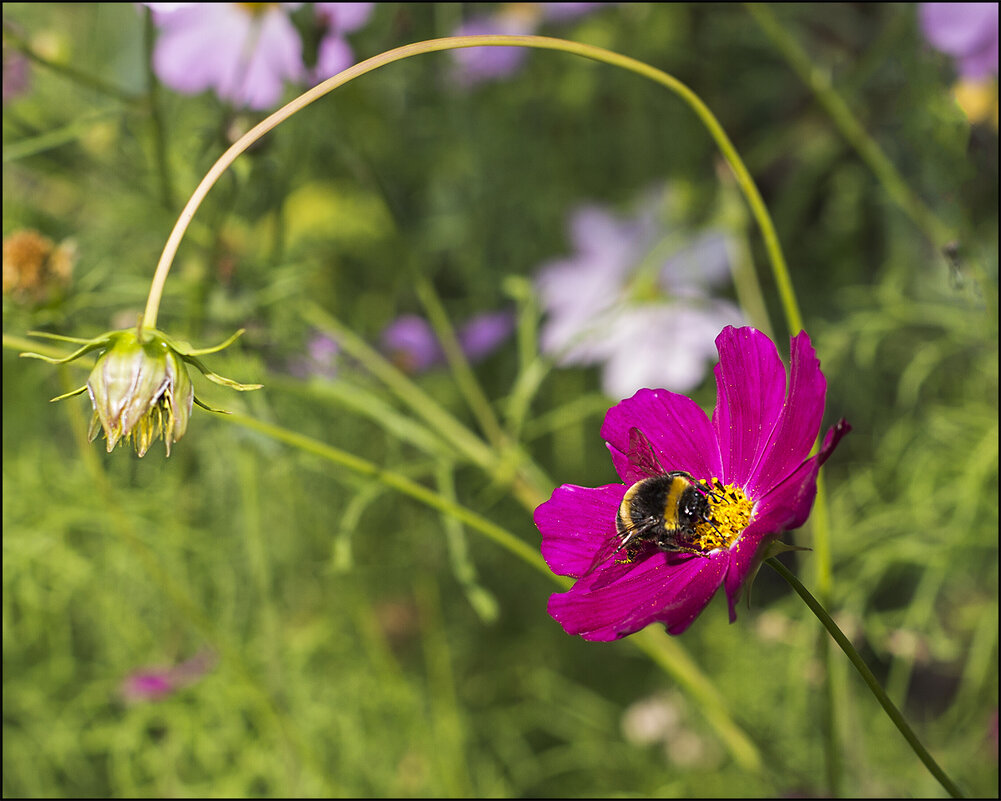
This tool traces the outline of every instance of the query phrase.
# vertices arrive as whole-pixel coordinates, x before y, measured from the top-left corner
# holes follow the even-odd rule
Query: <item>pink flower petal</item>
[[[780,413],[764,447],[760,449],[760,457],[743,487],[752,498],[759,499],[800,465],[807,456],[817,437],[823,413],[826,393],[826,381],[808,335],[801,331],[791,342],[791,371],[788,392]]]
[[[717,386],[718,398],[712,421],[724,461],[722,478],[724,482],[744,487],[781,411],[786,391],[786,373],[775,344],[757,329],[727,327],[715,338],[720,360],[714,370]]]
[[[993,70],[997,72],[998,18],[998,3],[921,3],[920,8],[920,17],[922,29],[927,40],[937,49],[961,59],[967,58],[982,52],[993,53]],[[989,72],[989,62],[983,73]],[[970,75],[967,77],[982,77]]]
[[[153,56],[154,69],[159,79],[173,90],[184,93],[197,93],[221,84],[240,60],[242,48],[251,26],[251,16],[232,8],[227,4],[193,4],[158,16],[159,34]]]
[[[607,442],[616,470],[625,482],[635,473],[628,468],[629,430],[635,426],[650,440],[665,471],[685,470],[699,480],[721,475],[720,453],[710,421],[703,410],[689,398],[664,390],[643,389],[628,399],[622,401],[607,412],[600,434]]]
[[[212,87],[221,98],[236,105],[259,109],[272,108],[281,97],[285,81],[301,81],[304,76],[300,38],[284,10],[276,7],[253,13],[234,3],[198,3],[155,14],[160,33],[154,53],[154,68],[162,83],[177,91],[193,94]]]
[[[744,583],[756,565],[756,560],[764,551],[764,543],[776,538],[779,534],[765,530],[760,533],[746,531],[730,549],[730,559],[726,575],[724,579],[724,587],[728,603],[730,623],[737,619],[736,608]]]
[[[669,556],[655,552],[620,580],[597,589],[579,589],[577,585],[568,592],[551,596],[547,611],[571,634],[581,634],[585,639],[604,641],[615,640],[639,630],[657,620],[681,631],[688,627],[720,585],[728,562],[725,552],[708,557],[686,556]]]
[[[146,671],[136,673],[128,677],[122,686],[121,693],[126,700],[133,702],[158,700],[167,696],[175,690],[175,683],[167,670],[150,669]]]
[[[737,618],[735,608],[743,584],[756,567],[768,543],[776,538],[784,531],[798,528],[806,521],[816,496],[816,481],[819,468],[831,454],[842,437],[852,429],[846,421],[842,420],[828,431],[818,455],[806,460],[786,479],[756,503],[753,520],[730,550],[731,560],[724,583],[729,605],[731,623]]]
[[[598,550],[610,536],[616,533],[615,516],[627,488],[623,485],[616,484],[593,488],[564,485],[555,490],[550,500],[535,509],[534,522],[542,534],[542,555],[553,572],[559,575],[580,576],[589,568]]]
[[[327,23],[333,31],[342,34],[354,31],[367,23],[375,6],[374,2],[323,2],[313,4],[316,14],[326,19]]]
[[[313,72],[313,82],[318,83],[335,75],[355,63],[354,55],[352,49],[346,40],[338,34],[327,34],[321,41],[318,49],[317,62]]]
[[[298,34],[287,15],[277,7],[268,10],[255,21],[260,27],[250,35],[258,37],[248,60],[231,75],[231,80],[218,88],[220,96],[233,102],[257,110],[270,109],[280,101],[285,81],[298,82],[305,79],[302,57],[302,45]]]

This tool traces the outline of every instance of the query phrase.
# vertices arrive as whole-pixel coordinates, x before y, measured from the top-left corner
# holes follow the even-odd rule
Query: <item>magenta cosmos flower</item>
[[[807,334],[791,338],[791,368],[789,382],[775,344],[756,329],[727,327],[715,339],[720,359],[715,369],[719,399],[711,419],[689,398],[664,390],[643,389],[609,410],[601,430],[622,483],[593,488],[563,485],[535,511],[535,522],[542,535],[542,553],[553,572],[579,578],[570,591],[552,595],[547,610],[569,633],[600,641],[616,640],[659,621],[674,635],[687,629],[722,584],[726,590],[732,623],[740,591],[780,532],[802,526],[814,502],[818,470],[850,427],[843,419],[827,433],[818,455],[807,458],[820,429],[827,384]],[[658,465],[658,473],[685,471],[706,503],[712,519],[692,526],[685,539],[688,551],[666,551],[650,536],[634,538],[630,547],[611,551],[609,543],[619,544],[616,518],[631,487],[651,476],[650,461]],[[646,444],[648,456],[636,444]]]

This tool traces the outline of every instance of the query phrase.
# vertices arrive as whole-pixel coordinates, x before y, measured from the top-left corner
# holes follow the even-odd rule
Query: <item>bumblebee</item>
[[[618,510],[615,522],[621,548],[627,548],[634,543],[651,542],[666,552],[682,552],[704,555],[701,551],[694,548],[695,526],[699,523],[712,521],[712,513],[705,490],[700,489],[691,475],[683,471],[673,471],[637,481],[627,491]]]
[[[710,502],[717,495],[714,491],[703,487],[687,471],[668,471],[662,467],[650,442],[640,430],[634,427],[630,431],[628,458],[631,470],[626,478],[636,479],[624,495],[615,519],[615,531],[600,547],[584,576],[589,575],[618,551],[626,550],[626,558],[620,562],[632,562],[647,545],[654,545],[662,551],[673,553],[688,553],[702,557],[708,556],[696,546],[696,525],[706,523],[715,527]]]

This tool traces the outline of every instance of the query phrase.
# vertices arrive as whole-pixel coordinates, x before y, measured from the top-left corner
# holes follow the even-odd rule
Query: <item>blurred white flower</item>
[[[643,201],[634,216],[623,219],[598,206],[583,206],[572,214],[569,236],[576,252],[570,257],[545,263],[539,272],[536,283],[547,318],[541,330],[541,349],[564,365],[603,364],[603,390],[612,398],[628,397],[641,387],[661,388],[684,393],[699,385],[716,355],[715,338],[723,327],[745,323],[740,310],[731,301],[710,297],[713,288],[729,281],[727,234],[722,231],[704,231],[694,235],[683,230],[672,231],[661,221],[662,202],[655,196]]]
[[[622,732],[626,740],[635,745],[648,745],[665,740],[677,731],[681,723],[681,712],[671,698],[661,694],[657,694],[639,700],[630,705],[623,715],[621,723]]]

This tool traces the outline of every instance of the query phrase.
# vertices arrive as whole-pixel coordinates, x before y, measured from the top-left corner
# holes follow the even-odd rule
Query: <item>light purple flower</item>
[[[549,21],[569,21],[586,15],[600,8],[610,4],[605,2],[551,2],[549,3],[541,3],[544,18]]]
[[[429,322],[419,315],[402,315],[387,327],[381,335],[381,349],[402,369],[412,373],[422,372],[445,361],[444,351]],[[509,338],[514,328],[514,316],[507,310],[476,315],[458,329],[456,336],[464,354],[469,361],[475,363],[487,357]]]
[[[441,360],[443,356],[440,346],[432,328],[427,320],[417,315],[401,315],[385,329],[381,336],[381,345],[384,352],[388,354],[393,362],[403,370],[413,373],[422,372]]]
[[[519,69],[527,56],[528,49],[520,47],[505,47],[492,46],[459,49],[451,52],[456,66],[455,77],[459,83],[470,85],[492,79],[508,77]],[[454,36],[499,35],[524,35],[533,33],[536,27],[534,20],[524,14],[512,13],[472,19],[462,24],[453,32]]]
[[[464,354],[470,362],[478,362],[494,351],[511,336],[514,328],[514,315],[506,310],[474,316],[456,334]]]
[[[919,11],[921,26],[925,37],[935,48],[956,58],[958,71],[962,77],[973,80],[979,80],[998,73],[998,31],[999,19],[997,3],[921,3]]]
[[[151,701],[160,700],[173,692],[174,684],[167,669],[153,669],[132,674],[122,685],[122,694],[125,699],[131,702]]]
[[[340,351],[339,343],[331,337],[319,331],[312,336],[307,343],[307,355],[295,357],[290,363],[289,368],[292,374],[303,379],[313,377],[334,378],[337,374]]]
[[[358,29],[368,22],[375,4],[371,2],[363,2],[347,3],[314,3],[314,9],[320,24],[324,27],[325,32],[318,46],[317,61],[311,76],[313,83],[317,83],[338,73],[355,63],[353,51],[346,39],[345,35]]]
[[[668,391],[644,389],[609,410],[601,430],[622,483],[593,488],[563,485],[535,511],[535,522],[542,535],[542,554],[554,573],[579,578],[569,592],[553,594],[547,609],[568,633],[599,641],[617,640],[658,621],[672,634],[683,633],[722,585],[726,591],[732,623],[741,589],[764,556],[768,545],[783,531],[800,527],[807,519],[815,497],[817,472],[850,427],[843,419],[826,434],[820,453],[807,458],[819,431],[825,403],[826,382],[808,336],[803,332],[791,339],[791,365],[789,381],[775,344],[756,329],[726,327],[716,339],[720,360],[715,369],[718,397],[711,420],[691,399]],[[691,543],[695,553],[667,551],[650,542],[638,552],[609,551],[609,543],[619,543],[615,517],[629,488],[652,474],[635,442],[648,441],[662,472],[685,471],[697,482],[711,482],[719,494],[711,499],[712,525],[700,522]]]
[[[646,201],[635,216],[623,220],[596,206],[584,206],[572,215],[570,237],[576,251],[572,256],[544,264],[535,282],[547,317],[539,335],[542,351],[556,358],[561,365],[603,365],[602,388],[610,397],[623,398],[648,385],[686,392],[700,383],[715,352],[714,337],[723,326],[743,323],[739,309],[729,301],[710,298],[709,289],[730,279],[726,235],[717,231],[706,231],[679,249],[666,234],[658,219],[657,204]],[[670,358],[665,358],[665,344],[670,346]]]
[[[127,702],[135,703],[161,700],[177,690],[194,682],[206,673],[215,665],[216,657],[212,652],[204,651],[171,668],[149,668],[135,672],[125,679],[121,687],[122,696]]]
[[[5,106],[10,100],[24,93],[30,85],[30,73],[28,60],[23,54],[8,46],[5,41],[2,48],[2,102]]]
[[[472,18],[464,22],[452,33],[456,36],[493,35],[525,35],[534,34],[544,21],[566,22],[575,19],[608,4],[579,2],[581,3],[516,3],[504,4],[494,14]],[[457,82],[467,86],[489,80],[508,77],[518,70],[528,55],[528,48],[518,47],[486,46],[451,51],[456,67],[454,75]]]
[[[364,24],[372,11],[373,3],[315,3],[318,24],[323,25],[324,33],[319,45],[316,65],[310,70],[303,64],[302,41],[288,14],[301,3],[148,3],[160,32],[152,58],[157,77],[167,86],[182,93],[197,93],[211,89],[221,98],[235,106],[261,110],[273,108],[280,100],[286,83],[318,82],[353,64],[354,56],[344,36]]]

